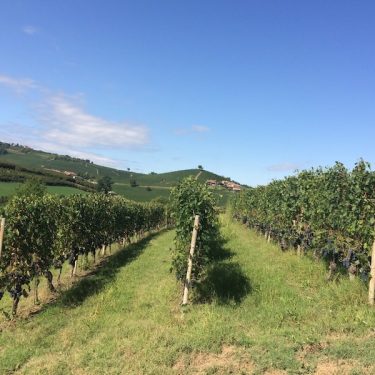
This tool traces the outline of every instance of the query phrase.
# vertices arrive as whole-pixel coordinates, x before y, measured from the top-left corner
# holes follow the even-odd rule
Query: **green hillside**
[[[114,182],[125,183],[129,184],[131,178],[135,179],[140,185],[145,186],[151,185],[160,186],[173,186],[180,180],[185,177],[192,175],[199,175],[198,179],[202,181],[209,179],[224,179],[224,177],[210,172],[193,169],[157,174],[155,173],[145,174],[121,170],[98,165],[82,159],[75,159],[64,156],[21,147],[7,148],[8,153],[0,155],[0,161],[11,163],[18,165],[25,168],[36,170],[46,171],[54,169],[62,171],[71,171],[83,176],[87,176],[93,179],[99,179],[100,177],[107,176],[111,177]]]
[[[372,308],[366,305],[366,288],[357,280],[351,283],[346,277],[335,283],[327,283],[325,266],[306,257],[299,257],[291,252],[284,253],[255,234],[236,223],[223,220],[222,231],[227,240],[223,257],[214,264],[209,274],[210,294],[205,294],[205,300],[181,310],[181,290],[170,271],[171,257],[170,248],[173,242],[174,231],[167,231],[151,236],[116,253],[85,277],[81,276],[73,287],[58,295],[38,312],[32,306],[31,297],[27,300],[35,313],[14,323],[3,321],[0,325],[0,373],[5,374],[157,374],[265,374],[269,375],[306,374],[375,374],[374,359],[375,353],[374,336],[375,316]],[[5,298],[0,302],[0,309],[10,310],[9,299]],[[69,284],[66,271],[63,285]],[[24,317],[26,301],[22,301]],[[48,295],[44,291],[43,297],[47,301]]]
[[[195,176],[199,181],[204,182],[210,179],[223,180],[227,178],[208,171],[197,169],[192,169],[162,173],[153,173],[145,174],[115,169],[94,164],[88,160],[79,159],[35,150],[22,146],[8,145],[0,142],[1,146],[6,149],[6,153],[0,155],[0,162],[13,164],[26,170],[20,171],[16,170],[12,171],[12,178],[18,177],[26,178],[43,173],[43,176],[46,180],[60,178],[65,183],[73,185],[73,182],[66,182],[67,178],[62,172],[66,171],[73,172],[85,178],[77,180],[78,184],[81,181],[88,186],[82,188],[95,189],[95,185],[85,180],[93,181],[105,176],[110,176],[114,183],[113,190],[117,193],[123,195],[132,200],[141,201],[149,201],[158,197],[168,197],[170,192],[170,188],[174,186],[182,179],[189,176]],[[224,189],[213,189],[221,206],[225,205],[232,193]],[[7,185],[7,183],[0,181],[0,196],[8,196],[14,189],[13,185]],[[131,181],[136,183],[137,187],[131,187]],[[75,184],[72,188],[81,187]],[[47,184],[53,184],[53,182]]]

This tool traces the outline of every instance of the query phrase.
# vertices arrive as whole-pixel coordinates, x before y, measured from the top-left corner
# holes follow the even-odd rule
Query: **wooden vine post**
[[[375,237],[372,246],[371,266],[370,274],[369,289],[369,303],[370,305],[374,305],[375,303]]]
[[[198,231],[199,223],[199,215],[196,215],[195,218],[193,230],[192,235],[191,245],[189,254],[188,263],[188,267],[187,271],[185,284],[184,289],[183,300],[182,305],[186,305],[188,302],[188,296],[189,290],[191,283],[191,275],[192,271],[193,259],[196,243]]]
[[[1,218],[0,225],[0,260],[2,256],[3,239],[4,237],[5,223],[5,218]]]

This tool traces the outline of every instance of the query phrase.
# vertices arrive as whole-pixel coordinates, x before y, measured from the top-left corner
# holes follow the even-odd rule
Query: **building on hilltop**
[[[215,180],[207,180],[206,183],[208,186],[217,186],[218,184],[219,183]]]

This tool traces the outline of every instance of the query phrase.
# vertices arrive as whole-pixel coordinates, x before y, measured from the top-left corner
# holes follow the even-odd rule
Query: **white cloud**
[[[38,31],[39,30],[35,27],[30,25],[26,26],[25,25],[22,29],[22,30],[25,34],[32,35],[36,34]]]
[[[208,127],[199,125],[193,125],[192,127],[192,131],[197,133],[201,133],[208,132],[210,129]]]
[[[40,149],[47,152],[55,153],[60,154],[67,155],[84,159],[88,159],[93,162],[97,164],[111,167],[115,167],[119,163],[112,159],[96,153],[90,152],[79,151],[65,146],[59,146],[54,143],[50,143],[36,140],[37,141],[30,141],[26,142],[27,145],[36,149]]]
[[[294,163],[290,163],[284,162],[286,163],[281,163],[268,166],[267,169],[268,171],[275,172],[289,172],[294,171],[300,168],[301,166],[300,164]]]
[[[36,82],[31,79],[25,78],[15,78],[8,76],[4,75],[0,75],[0,85],[3,85],[18,93],[23,93],[31,89],[35,89],[39,87],[36,83]]]
[[[57,95],[47,98],[40,108],[39,120],[43,126],[40,136],[46,141],[61,145],[79,147],[84,148],[96,146],[113,147],[123,147],[127,148],[132,147],[142,146],[148,143],[148,131],[144,126],[134,125],[124,122],[113,122],[87,113],[77,99],[63,95]]]
[[[108,151],[120,151],[128,149],[141,148],[145,150],[149,143],[149,132],[147,127],[123,121],[113,121],[91,114],[83,107],[83,95],[77,96],[69,96],[62,93],[55,93],[31,79],[20,79],[0,74],[0,84],[18,93],[23,93],[30,90],[33,94],[29,103],[32,109],[31,117],[35,119],[29,123],[14,123],[0,124],[0,137],[5,141],[23,144],[49,152],[66,154],[85,159],[89,159],[99,164],[114,167],[123,161],[115,160],[103,155]]]

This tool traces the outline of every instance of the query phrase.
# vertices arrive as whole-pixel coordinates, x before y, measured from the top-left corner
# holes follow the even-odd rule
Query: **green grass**
[[[116,193],[124,196],[128,199],[136,201],[145,202],[150,201],[155,198],[160,197],[164,197],[168,199],[169,198],[170,190],[169,188],[152,187],[150,192],[143,186],[132,187],[127,184],[114,184],[113,189]]]
[[[0,196],[5,196],[7,197],[13,195],[20,184],[19,183],[5,182],[0,182]]]
[[[67,196],[77,194],[88,194],[85,191],[71,187],[63,186],[47,186],[47,192],[53,194],[62,195]]]
[[[127,184],[123,184],[117,183],[113,185],[113,190],[118,194],[122,195],[131,200],[139,201],[143,202],[147,202],[159,197],[169,198],[171,187],[158,186],[148,185],[151,190],[147,190],[147,186],[142,186],[132,187]],[[228,190],[222,189],[212,189],[213,194],[216,196],[218,205],[221,207],[226,207],[230,198],[234,194]]]
[[[210,269],[208,282],[210,294],[206,296],[207,303],[200,302],[183,309],[179,305],[182,291],[170,271],[170,248],[173,243],[173,230],[150,237],[115,254],[104,264],[90,275],[83,278],[68,291],[61,294],[56,301],[46,306],[40,313],[12,324],[5,324],[0,334],[0,373],[35,374],[233,374],[249,373],[262,374],[271,369],[285,370],[287,374],[311,374],[319,366],[322,375],[332,368],[342,373],[374,373],[373,360],[375,356],[374,333],[375,311],[366,305],[366,289],[359,281],[351,282],[344,278],[334,283],[326,283],[324,265],[307,258],[300,258],[292,253],[285,253],[248,230],[225,219],[221,226],[226,239],[224,255]]]
[[[82,194],[86,194],[86,192],[72,187],[64,186],[47,186],[47,192],[52,194],[65,195]],[[20,184],[18,183],[4,182],[0,182],[0,196],[9,196],[13,195],[16,191]]]

